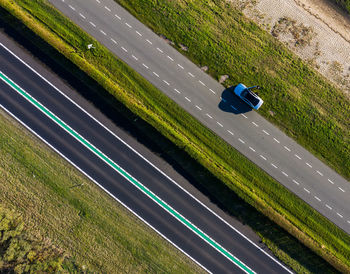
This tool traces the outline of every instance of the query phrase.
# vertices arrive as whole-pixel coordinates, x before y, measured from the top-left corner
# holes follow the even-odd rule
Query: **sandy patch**
[[[344,90],[344,93],[350,96],[350,16],[326,0],[231,0],[240,7],[243,13],[273,35],[279,40],[284,43],[299,56],[310,64],[327,78]]]

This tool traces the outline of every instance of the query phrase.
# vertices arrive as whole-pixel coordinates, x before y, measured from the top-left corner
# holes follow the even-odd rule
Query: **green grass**
[[[200,66],[209,66],[209,74],[218,79],[219,75],[228,74],[231,78],[225,83],[227,87],[241,82],[251,85],[257,84],[265,88],[258,92],[264,100],[264,104],[259,111],[266,118],[278,126],[302,145],[346,178],[350,180],[350,102],[341,91],[333,86],[279,43],[269,34],[263,31],[255,24],[248,20],[232,5],[223,0],[170,1],[166,0],[116,0],[135,16],[158,34],[162,34],[174,42],[177,48],[182,44],[188,47],[188,51],[183,53]]]
[[[187,154],[179,161],[185,169],[194,166],[188,155],[216,177],[211,177],[202,169],[196,167],[193,171],[202,172],[196,177],[204,179],[199,182],[213,198],[229,212],[243,219],[262,235],[263,239],[281,259],[288,262],[294,269],[302,269],[305,265],[309,271],[318,272],[328,267],[311,252],[301,245],[292,237],[257,213],[244,203],[244,213],[239,206],[235,207],[232,203],[235,193],[245,201],[260,211],[322,257],[342,271],[349,271],[350,251],[350,237],[279,184],[218,137],[199,123],[117,58],[58,13],[43,1],[20,0],[16,1],[24,10],[13,4],[8,6],[5,0],[1,0],[2,5],[44,39],[96,81],[118,100],[156,129]],[[86,52],[86,45],[92,41],[98,46],[97,50]],[[80,74],[78,76],[82,82],[88,82],[87,77]],[[42,46],[42,51],[48,51],[47,46]],[[210,177],[213,181],[204,181]],[[260,216],[254,221],[253,216]]]
[[[343,8],[343,9],[347,11],[348,14],[350,14],[350,0],[330,0],[333,2],[337,4]]]
[[[84,269],[92,272],[105,273],[181,273],[203,272],[202,270],[181,253],[162,238],[81,174],[73,167],[35,138],[1,111],[0,112],[0,199],[2,207],[13,209],[22,215],[26,230],[34,239],[40,239],[45,243],[51,242],[59,248],[60,252],[64,252],[80,266],[80,270]],[[68,259],[65,269],[77,271],[76,267],[72,269]]]

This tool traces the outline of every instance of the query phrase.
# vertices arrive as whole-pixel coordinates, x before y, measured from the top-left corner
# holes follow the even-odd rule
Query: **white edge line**
[[[126,146],[160,173],[183,191],[201,205],[228,226],[234,231],[242,237],[259,250],[276,263],[280,266],[287,271],[292,274],[293,272],[291,271],[280,262],[274,258],[264,250],[256,244],[241,232],[230,224],[220,216],[207,206],[199,200],[188,191],[180,185],[174,180],[157,167],[156,166],[128,144],[117,135],[99,121],[64,93],[42,76],[40,74],[24,61],[21,59],[5,46],[0,42],[0,45],[3,47],[17,59],[31,70],[43,80],[82,111],[102,127]],[[162,236],[175,246],[177,246],[173,243],[164,236]],[[188,255],[189,259],[190,257],[194,261],[201,266],[201,265]],[[141,217],[138,218],[142,219]]]
[[[211,272],[202,265],[183,250],[170,240],[164,235],[156,229],[150,224],[130,208],[125,204],[106,189],[79,167],[68,158],[52,145],[28,126],[2,105],[0,103],[0,107],[11,116],[16,120],[23,126],[38,138],[70,164],[85,176],[99,187],[110,196],[133,214],[157,233],[175,247],[197,264],[210,274]]]

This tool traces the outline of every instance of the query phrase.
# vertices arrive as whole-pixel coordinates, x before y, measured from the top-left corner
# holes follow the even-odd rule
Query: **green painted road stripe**
[[[21,95],[28,101],[77,140],[101,159],[125,178],[160,206],[177,219],[222,254],[244,271],[247,273],[256,273],[220,245],[194,225],[188,220],[146,187],[129,174],[102,152],[69,126],[53,113],[51,112],[28,93],[20,87],[4,74],[0,70],[0,76],[3,81]]]

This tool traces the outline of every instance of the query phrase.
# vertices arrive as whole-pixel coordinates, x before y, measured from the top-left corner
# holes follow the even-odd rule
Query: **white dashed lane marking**
[[[157,50],[162,53],[163,53],[163,49],[162,51],[161,49],[157,47]]]
[[[283,171],[282,170],[282,174],[286,176],[287,178],[288,176],[288,174]]]
[[[301,157],[299,155],[295,154],[295,157],[299,159],[300,161],[301,159]]]
[[[280,143],[280,141],[275,138],[273,138],[275,142]]]
[[[115,13],[115,17],[119,19],[120,21],[121,19],[121,17],[116,14]]]
[[[208,116],[211,120],[212,118],[212,116],[207,113],[206,112],[206,116]]]
[[[154,75],[158,77],[160,76],[155,72],[153,72]]]
[[[271,163],[272,166],[277,169],[277,166],[275,164]]]
[[[323,176],[323,175],[319,170],[315,171],[321,176]]]
[[[123,51],[128,52],[127,49],[126,49],[123,47],[121,47]]]
[[[304,188],[304,192],[305,190],[309,195],[310,193],[310,191],[308,189]]]
[[[307,164],[311,169],[312,167],[312,165],[306,162],[306,166]]]
[[[249,117],[245,116],[247,115],[241,114],[243,117],[247,119]]]
[[[295,184],[300,185],[300,183],[293,179],[294,180],[292,180]]]
[[[232,135],[234,135],[234,133],[229,130],[226,130]]]
[[[137,62],[138,58],[136,56],[132,55],[132,58],[136,60]]]
[[[259,127],[259,125],[254,122],[251,123],[257,127]]]
[[[79,13],[79,14],[83,19],[87,19],[86,18],[83,14]]]
[[[217,122],[217,123],[220,127],[224,127],[223,126],[221,123]]]
[[[202,108],[201,108],[197,105],[196,104],[196,108],[200,110],[202,110]]]
[[[92,22],[90,21],[89,23],[94,27],[96,27],[96,25]]]
[[[343,192],[345,192],[345,190],[344,190],[340,187],[337,188]]]
[[[196,77],[190,72],[187,73],[192,77]]]
[[[245,142],[241,139],[239,138],[238,140],[242,143],[244,144]]]
[[[152,45],[152,42],[148,39],[146,39],[147,42]]]
[[[191,102],[191,100],[187,97],[184,98],[189,102]]]
[[[170,84],[165,80],[162,81],[169,86]]]
[[[321,202],[321,199],[316,196],[313,197],[320,202]]]
[[[136,32],[139,36],[143,36],[142,35],[140,32],[136,31]]]
[[[100,30],[101,33],[106,36],[107,34],[102,30]]]
[[[327,203],[326,206],[326,207],[330,209],[331,210],[332,210],[332,206],[331,208]]]
[[[146,69],[150,68],[145,64],[144,63],[142,64]]]
[[[214,90],[210,89],[209,90],[214,94],[216,94],[216,92]]]
[[[332,184],[334,184],[334,182],[332,180],[328,179],[327,180]]]
[[[69,6],[70,8],[75,11],[76,10],[75,7],[74,7],[70,5]]]
[[[268,160],[262,155],[259,156],[264,160]]]
[[[172,61],[173,61],[175,60],[171,57],[167,55],[167,58],[171,60]]]
[[[178,64],[176,65],[182,69],[184,69],[184,67],[182,65]]]
[[[204,86],[205,86],[205,82],[204,84],[203,82],[199,80],[199,83],[203,85]]]
[[[118,44],[117,43],[112,37],[111,40],[114,44]]]
[[[126,23],[124,24],[130,28],[132,28],[132,26],[130,24]]]
[[[109,7],[105,6],[104,8],[108,11],[110,12],[111,10]]]
[[[179,95],[181,92],[175,88],[174,89]]]
[[[266,130],[262,130],[266,135],[270,135]]]
[[[342,215],[338,213],[337,214],[338,216],[342,218],[343,218],[343,215]]]
[[[286,146],[284,146],[285,149],[290,152],[291,150]]]
[[[254,153],[256,150],[249,146],[249,149],[253,151]]]

